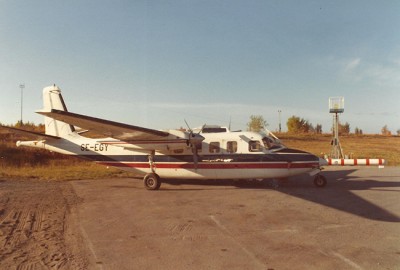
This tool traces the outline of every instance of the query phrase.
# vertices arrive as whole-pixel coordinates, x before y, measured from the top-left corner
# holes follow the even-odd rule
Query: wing
[[[166,132],[130,125],[88,116],[59,110],[52,109],[50,112],[42,111],[37,111],[37,113],[41,114],[66,123],[104,135],[110,137],[125,141],[136,141],[143,140],[150,141],[155,140],[166,139],[170,134]]]
[[[10,127],[0,125],[0,133],[17,134],[25,136],[29,136],[29,137],[41,139],[41,140],[46,139],[60,139],[60,137],[49,135],[48,135],[41,133],[26,130]]]

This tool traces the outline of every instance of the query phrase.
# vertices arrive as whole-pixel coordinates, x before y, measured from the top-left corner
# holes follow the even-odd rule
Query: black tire
[[[315,176],[314,181],[314,185],[319,188],[325,187],[327,183],[327,182],[326,178],[322,175],[319,174]]]
[[[150,173],[145,176],[143,180],[144,185],[147,190],[157,190],[159,189],[161,185],[161,181],[159,176],[158,175],[154,173]]]

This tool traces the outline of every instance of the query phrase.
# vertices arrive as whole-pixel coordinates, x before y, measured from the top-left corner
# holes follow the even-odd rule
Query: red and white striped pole
[[[328,165],[335,166],[380,166],[385,165],[386,162],[385,159],[333,159],[329,158],[327,159]]]

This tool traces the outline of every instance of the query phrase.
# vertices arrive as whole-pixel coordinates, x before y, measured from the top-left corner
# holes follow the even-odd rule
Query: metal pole
[[[279,133],[281,133],[281,112],[283,111],[279,110],[278,109],[279,119]]]
[[[21,90],[21,107],[20,112],[21,110],[20,124],[22,127],[23,123],[23,89],[25,88],[25,84],[23,83],[19,85],[19,86]]]
[[[338,113],[336,113],[335,116],[335,153],[336,157],[334,158],[340,158],[339,151],[338,152],[339,137],[339,133],[338,128],[339,130],[339,124]]]
[[[339,139],[339,118],[338,113],[335,113],[334,117],[333,115],[333,136],[331,153],[331,157],[334,158],[344,158],[343,152],[341,146]]]

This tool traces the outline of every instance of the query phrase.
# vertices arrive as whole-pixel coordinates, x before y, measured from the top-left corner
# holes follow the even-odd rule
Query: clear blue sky
[[[368,133],[378,133],[385,124],[394,134],[400,127],[400,1],[194,1],[188,0],[176,1],[34,1],[0,0],[0,122],[4,124],[16,123],[20,118],[20,83],[25,83],[23,110],[23,120],[42,123],[42,117],[33,112],[42,107],[41,95],[43,87],[56,84],[62,89],[69,111],[156,129],[185,127],[184,118],[194,127],[204,124],[228,124],[231,118],[233,129],[245,129],[250,115],[262,115],[269,124],[269,129],[273,131],[278,128],[278,110],[282,111],[283,130],[286,130],[286,119],[293,115],[302,117],[314,124],[322,124],[324,132],[329,132],[332,122],[328,107],[328,97],[345,96],[345,112],[341,116],[342,122],[349,122],[352,130],[357,127]]]

